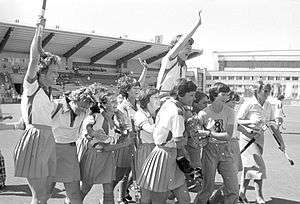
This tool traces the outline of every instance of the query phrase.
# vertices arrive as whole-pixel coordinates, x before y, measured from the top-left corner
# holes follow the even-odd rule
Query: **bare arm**
[[[245,128],[246,127],[242,125],[238,125],[237,128],[237,130],[243,134],[247,137],[251,139],[255,137],[256,136],[258,135],[256,134],[262,134],[258,131],[254,131],[256,130],[249,131],[249,129]]]
[[[182,50],[184,46],[188,43],[189,40],[193,35],[197,29],[201,24],[201,10],[199,13],[199,18],[197,23],[189,33],[181,37],[174,47],[169,51],[167,55],[168,55],[169,59],[172,59],[176,57],[180,50]]]
[[[139,81],[139,82],[141,86],[142,87],[143,87],[147,84],[145,84],[147,72],[149,66],[148,65],[145,60],[143,62],[139,57],[139,61],[143,67],[143,69],[138,81]]]
[[[93,130],[92,126],[90,123],[88,126],[87,124],[86,130],[87,128],[87,132],[90,137],[95,138],[102,141],[106,140],[109,137],[105,134],[104,130],[96,130],[98,131]]]
[[[30,51],[30,57],[27,72],[26,72],[24,80],[26,80],[29,82],[33,81],[35,79],[38,67],[39,57],[40,59],[39,47],[39,43],[41,40],[43,30],[45,26],[45,20],[44,18],[40,18],[38,23],[37,26],[34,37],[31,44]]]

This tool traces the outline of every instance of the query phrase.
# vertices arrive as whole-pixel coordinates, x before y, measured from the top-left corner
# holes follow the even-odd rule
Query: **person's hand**
[[[198,22],[197,25],[200,26],[202,22],[201,16],[202,10],[200,10],[198,14],[199,16]]]
[[[285,152],[286,147],[284,143],[281,143],[280,147],[278,148],[282,151]]]
[[[106,147],[99,144],[98,144],[93,148],[95,148],[97,152],[101,152],[106,151],[105,148]]]
[[[278,130],[281,125],[282,125],[283,121],[283,118],[279,117],[280,118],[276,118],[276,125],[278,126]]]
[[[250,132],[249,131],[249,136],[255,138],[257,138],[261,136],[262,134],[263,136],[264,131],[261,129],[252,128]]]
[[[40,16],[36,25],[37,25],[38,28],[40,26],[45,27],[46,21],[46,19],[44,17]]]
[[[143,67],[144,68],[148,69],[149,67],[149,66],[145,60],[141,60],[141,58],[138,58],[138,59],[140,63]]]

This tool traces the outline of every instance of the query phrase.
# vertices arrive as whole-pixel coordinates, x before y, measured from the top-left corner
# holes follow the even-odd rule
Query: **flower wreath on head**
[[[106,85],[99,83],[95,83],[89,86],[89,87],[92,91],[95,97],[96,98],[97,98],[100,105],[101,106],[106,110],[110,112],[112,108],[115,100],[117,91],[114,89],[117,89],[113,86]]]
[[[73,91],[67,96],[69,100],[74,101],[82,101],[90,103],[95,103],[96,101],[96,100],[91,89],[87,87],[82,87],[84,88],[80,88]]]
[[[136,85],[139,85],[139,83],[132,75],[132,73],[126,73],[117,80],[117,85],[118,89],[122,89],[126,91],[127,91],[132,87]]]

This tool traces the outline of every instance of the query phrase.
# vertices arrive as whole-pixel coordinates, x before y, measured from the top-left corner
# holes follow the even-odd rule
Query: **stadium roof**
[[[120,65],[128,60],[140,58],[147,61],[149,63],[159,62],[162,57],[165,56],[169,48],[169,45],[157,44],[149,42],[138,41],[120,38],[107,37],[91,34],[65,31],[50,29],[45,29],[43,36],[43,46],[45,50],[67,58],[80,58],[89,60],[91,64],[94,63],[100,63],[102,60],[115,62],[116,65]],[[0,52],[11,52],[24,53],[28,54],[29,52],[31,41],[34,35],[35,27],[16,24],[12,24],[0,22]],[[192,58],[200,55],[201,51],[199,50],[194,50],[188,58]]]

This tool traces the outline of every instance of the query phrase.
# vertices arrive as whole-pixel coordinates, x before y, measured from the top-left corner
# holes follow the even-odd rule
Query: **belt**
[[[72,142],[70,143],[57,143],[55,144],[62,145],[75,146],[76,146],[76,142]]]

